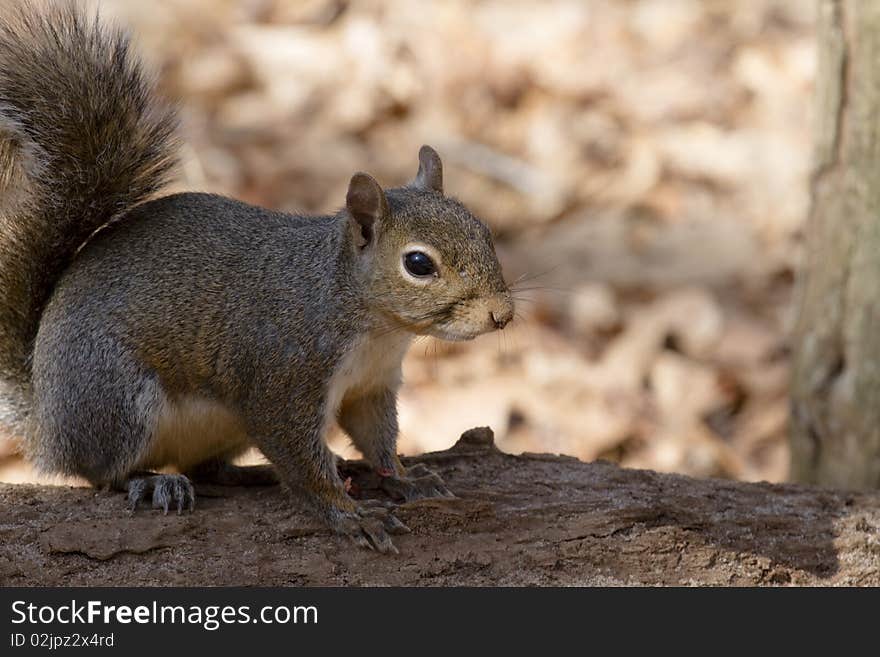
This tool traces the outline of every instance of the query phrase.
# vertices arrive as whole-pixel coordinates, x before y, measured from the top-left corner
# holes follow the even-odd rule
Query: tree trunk
[[[821,0],[819,8],[817,107],[811,213],[808,229],[805,271],[799,287],[799,312],[794,339],[794,366],[792,388],[792,477],[796,480],[850,488],[875,488],[880,486],[880,232],[880,3],[873,0]]]

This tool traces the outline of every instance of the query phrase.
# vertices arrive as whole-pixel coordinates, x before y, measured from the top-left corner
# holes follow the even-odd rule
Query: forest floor
[[[195,512],[177,515],[142,509],[129,517],[122,495],[74,487],[0,484],[0,505],[5,515],[0,530],[0,585],[106,585],[115,586],[178,585],[748,585],[880,585],[880,493],[837,492],[807,486],[734,482],[621,468],[608,462],[584,463],[574,458],[542,454],[509,455],[496,450],[487,431],[471,431],[451,449],[406,460],[427,464],[442,476],[458,497],[405,503],[397,507],[397,515],[413,531],[395,539],[399,555],[382,555],[348,545],[290,502],[278,487],[252,488],[200,487]],[[373,478],[357,461],[343,464],[363,497],[382,497]]]

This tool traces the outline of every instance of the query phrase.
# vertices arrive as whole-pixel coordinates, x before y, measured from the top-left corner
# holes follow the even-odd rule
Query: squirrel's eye
[[[404,259],[404,264],[407,271],[414,276],[421,277],[425,277],[430,276],[436,273],[436,268],[434,263],[430,257],[424,253],[419,251],[413,251],[405,254]]]

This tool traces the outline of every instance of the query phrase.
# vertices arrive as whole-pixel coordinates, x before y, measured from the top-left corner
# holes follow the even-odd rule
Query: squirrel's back
[[[357,314],[360,300],[342,285],[335,284],[349,280],[351,263],[340,247],[346,225],[333,216],[302,217],[277,212],[218,195],[201,193],[180,193],[145,202],[99,232],[84,246],[59,280],[43,314],[35,349],[62,349],[69,341],[70,329],[95,335],[108,327],[125,326],[126,340],[137,343],[143,360],[170,380],[189,358],[217,360],[225,350],[243,342],[223,332],[246,326],[253,344],[268,346],[279,339],[289,340],[330,329],[341,335]],[[346,326],[323,327],[316,324],[337,316],[333,308],[345,305]],[[251,359],[254,354],[224,354],[222,359]],[[280,321],[285,325],[284,335],[272,336],[273,326]],[[313,324],[298,331],[298,324]]]
[[[174,163],[175,114],[156,102],[152,85],[131,52],[126,34],[83,16],[72,3],[64,2],[38,9],[26,0],[0,7],[0,423],[22,430],[29,407],[30,383],[30,358],[42,311],[56,284],[78,250],[95,231],[149,197],[161,187]]]

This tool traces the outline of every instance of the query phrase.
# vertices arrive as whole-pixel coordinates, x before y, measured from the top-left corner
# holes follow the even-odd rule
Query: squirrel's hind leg
[[[127,492],[129,509],[133,512],[141,501],[150,500],[153,506],[168,511],[171,506],[193,509],[195,496],[192,484],[184,475],[144,472],[150,468],[164,465],[162,455],[156,453],[156,437],[161,415],[168,405],[168,400],[157,375],[134,358],[131,353],[111,337],[99,333],[83,336],[74,352],[60,333],[50,332],[42,335],[34,354],[34,402],[35,426],[32,451],[37,467],[47,471],[82,476],[95,486]]]
[[[83,477],[97,487],[119,488],[127,482],[133,472],[151,468],[144,464],[150,454],[159,416],[166,399],[157,375],[133,358],[128,351],[106,336],[82,336],[74,349],[59,331],[41,334],[34,353],[33,372],[33,432],[29,438],[31,455],[39,470]]]

